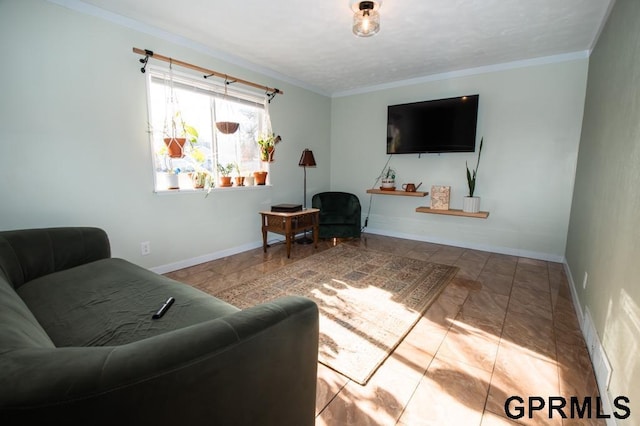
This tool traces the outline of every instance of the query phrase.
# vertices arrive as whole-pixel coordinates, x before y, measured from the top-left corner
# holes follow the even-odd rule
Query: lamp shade
[[[299,162],[299,166],[316,166],[316,162],[312,151],[308,149],[304,149],[304,151],[303,151]]]
[[[355,35],[361,37],[369,37],[375,35],[380,30],[380,17],[377,9],[380,5],[373,1],[361,1],[358,6],[358,10],[354,13],[352,30]]]

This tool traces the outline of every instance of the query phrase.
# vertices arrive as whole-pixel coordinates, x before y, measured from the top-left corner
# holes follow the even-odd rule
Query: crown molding
[[[244,59],[211,48],[202,44],[159,28],[106,10],[79,0],[46,0],[49,2],[77,12],[96,17],[130,29],[162,39],[229,63],[293,85],[320,95],[335,98],[343,97],[431,82],[513,69],[584,59],[588,58],[602,30],[604,23],[599,30],[589,50],[580,51],[557,55],[529,59],[466,69],[430,75],[330,93],[317,87]],[[610,13],[615,1],[610,6],[608,13]]]
[[[46,0],[49,2],[83,14],[93,16],[130,29],[162,39],[229,63],[293,85],[327,97],[331,95],[319,88],[250,61],[211,48],[202,44],[159,28],[106,10],[79,0]]]
[[[585,59],[589,57],[590,52],[586,50],[571,53],[542,57],[472,68],[402,80],[354,89],[340,92],[336,92],[331,95],[332,98],[342,97],[361,94],[395,88],[419,84],[436,81],[445,80],[500,71],[564,62]]]

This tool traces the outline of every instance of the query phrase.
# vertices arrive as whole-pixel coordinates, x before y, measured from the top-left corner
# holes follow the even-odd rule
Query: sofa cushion
[[[108,258],[50,274],[28,282],[16,290],[57,347],[122,345],[234,313],[239,309],[190,286],[159,275],[122,259]],[[170,296],[175,298],[175,302],[162,318],[154,320],[152,316]]]
[[[2,272],[0,272],[0,355],[12,350],[36,347],[53,348],[53,343],[25,304],[16,293],[13,288],[6,279]]]
[[[0,232],[0,270],[4,271],[6,278],[13,287],[17,288],[24,283],[50,273],[70,268],[82,264],[110,257],[110,245],[105,231],[99,228],[83,227],[64,227],[60,228],[49,228],[7,231]]]

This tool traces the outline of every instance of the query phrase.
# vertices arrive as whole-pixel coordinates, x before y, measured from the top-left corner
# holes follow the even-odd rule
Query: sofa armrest
[[[106,232],[102,229],[91,227],[61,227],[55,228],[26,229],[0,232],[0,269],[11,284],[16,288],[29,281],[41,276],[97,260],[110,257],[110,245]]]
[[[314,425],[318,345],[318,309],[314,302],[303,297],[289,296],[237,312],[230,315],[129,344],[115,347],[32,349],[20,353],[0,355],[0,371],[12,372],[0,378],[0,423],[7,424],[44,421],[55,424],[162,424]]]

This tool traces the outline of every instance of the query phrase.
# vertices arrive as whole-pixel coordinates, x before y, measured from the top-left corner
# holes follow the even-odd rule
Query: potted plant
[[[169,168],[159,174],[159,177],[163,180],[161,180],[159,185],[161,189],[175,190],[180,189],[179,182],[179,175],[181,170],[178,168],[173,169]]]
[[[395,190],[395,181],[396,173],[394,169],[393,169],[389,166],[386,170],[386,172],[383,172],[382,182],[381,189],[386,190]]]
[[[204,189],[207,185],[209,182],[209,173],[206,171],[195,171],[190,173],[190,176],[193,183],[194,188],[197,189]]]
[[[183,158],[185,154],[184,146],[187,140],[189,141],[192,146],[197,143],[198,133],[194,127],[187,124],[185,122],[180,111],[176,111],[166,123],[165,121],[164,132],[164,142],[168,150],[168,155],[172,158]]]
[[[241,174],[239,166],[237,163],[234,163],[234,168],[236,172],[236,176],[234,177],[235,185],[238,186],[244,186],[244,183],[245,177]]]
[[[269,134],[263,134],[258,137],[257,142],[260,147],[260,155],[261,161],[272,162],[275,148],[275,145],[282,139],[279,135],[277,136],[273,133]]]
[[[221,174],[220,179],[220,187],[228,187],[232,186],[231,179],[231,174],[235,167],[234,163],[229,163],[225,166],[219,163],[218,162],[217,168],[220,174]]]
[[[482,137],[479,147],[477,162],[476,167],[472,172],[469,170],[467,162],[465,162],[466,168],[466,173],[469,191],[469,195],[463,198],[463,211],[467,213],[475,213],[479,212],[480,206],[480,198],[473,195],[475,191],[476,186],[476,182],[477,172],[483,144],[483,139]]]
[[[253,173],[255,180],[256,185],[265,185],[266,183],[266,178],[268,173],[269,172],[265,171],[260,170],[262,171],[256,171]]]

